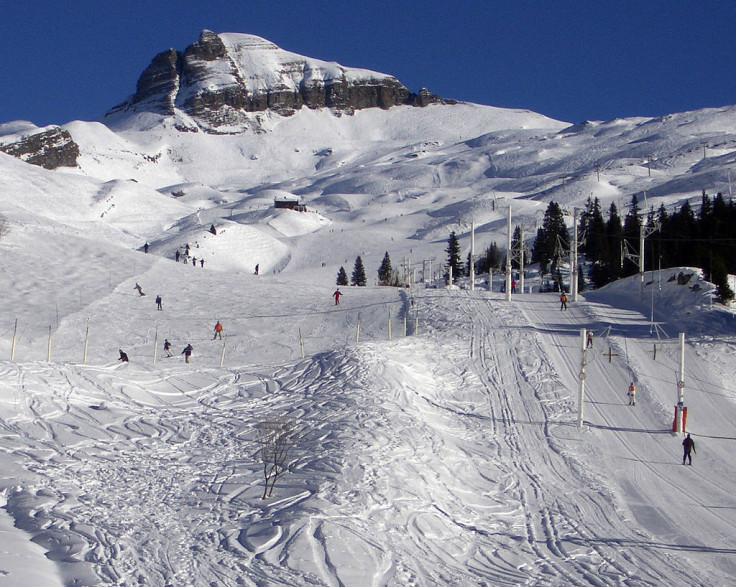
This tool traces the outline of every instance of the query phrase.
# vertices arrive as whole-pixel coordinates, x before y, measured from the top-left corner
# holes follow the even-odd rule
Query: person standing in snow
[[[259,264],[256,264],[254,272],[254,275],[258,276],[259,274]]]
[[[123,350],[119,349],[119,351],[120,355],[118,360],[124,362],[129,362],[129,360],[127,355]]]
[[[636,387],[633,381],[632,381],[630,385],[628,390],[629,404],[635,406],[636,400]]]
[[[339,300],[342,295],[338,287],[338,289],[333,293],[333,297],[335,298],[335,305],[339,305]]]
[[[205,263],[205,261],[202,257],[202,259],[200,259],[200,267],[203,268]]]
[[[683,440],[682,444],[684,449],[683,460],[682,464],[685,465],[686,458],[688,460],[688,464],[692,466],[692,461],[691,452],[696,454],[694,441],[691,438],[690,434],[688,433],[686,438]]]
[[[560,310],[567,310],[567,297],[564,291],[563,291],[560,297],[560,299],[561,305]]]
[[[512,279],[511,284],[511,293],[516,293],[516,280],[514,279]]]
[[[171,349],[172,345],[166,338],[164,344],[164,348],[167,357],[172,357]]]
[[[586,348],[589,348],[593,346],[593,344],[594,334],[592,330],[588,330],[587,333],[587,341]]]
[[[191,344],[188,344],[181,353],[184,354],[185,358],[185,362],[188,363],[193,351],[193,348]]]
[[[145,296],[145,294],[142,290],[141,286],[136,282],[135,286],[134,287],[138,292],[140,296]]]
[[[223,327],[219,321],[218,320],[214,328],[215,333],[213,339],[214,340],[219,337],[221,340],[222,338],[221,332],[222,334]]]
[[[177,249],[175,253],[175,261],[178,263],[180,260],[180,251]]]
[[[158,311],[159,310],[162,310],[162,299],[160,295],[157,295],[155,302],[156,302]]]
[[[149,246],[147,242],[146,242],[144,246],[144,253],[148,253]]]

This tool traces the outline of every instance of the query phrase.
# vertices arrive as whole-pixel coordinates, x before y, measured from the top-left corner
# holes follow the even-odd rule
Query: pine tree
[[[725,263],[721,257],[717,257],[712,260],[711,282],[716,286],[716,298],[718,302],[726,304],[727,303],[734,299],[734,293],[730,286]]]
[[[523,255],[523,248],[521,227],[518,224],[513,232],[511,246],[514,253],[512,256],[512,269],[521,269],[521,255]]]
[[[386,252],[382,262],[378,270],[378,277],[380,285],[390,285],[392,281],[392,274],[393,272],[391,264],[390,257],[388,252]]]
[[[476,264],[477,273],[489,273],[490,269],[501,267],[502,256],[499,248],[496,242],[493,242],[487,249],[484,255],[480,257]]]
[[[460,254],[460,244],[454,231],[452,231],[448,239],[448,245],[446,251],[448,255],[447,266],[452,268],[453,282],[455,282],[458,277],[462,276],[463,270]]]
[[[633,249],[636,254],[640,254],[639,248],[640,238],[641,219],[639,215],[638,197],[634,194],[631,201],[631,207],[624,220],[623,231],[623,237],[628,243],[629,247]],[[629,258],[625,258],[622,272],[622,276],[628,276],[636,274],[639,269],[638,264]]]
[[[364,266],[362,260],[360,256],[356,258],[351,278],[351,285],[356,286],[366,286],[366,280],[367,282]]]
[[[568,230],[565,223],[562,210],[556,202],[550,202],[544,216],[542,228],[538,229],[537,234],[532,251],[532,262],[540,262],[544,267],[557,256],[558,241],[564,250],[568,250],[570,246],[570,239]]]
[[[336,281],[336,285],[341,286],[347,286],[349,282],[348,283],[348,278],[345,270],[343,266],[341,266],[338,272]]]

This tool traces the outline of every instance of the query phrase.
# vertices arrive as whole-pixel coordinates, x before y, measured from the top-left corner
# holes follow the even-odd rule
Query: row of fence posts
[[[18,320],[16,318],[13,330],[10,361],[14,363],[17,337]],[[82,363],[86,365],[87,359],[89,332],[89,318],[86,325],[83,349],[83,358]],[[52,349],[52,326],[49,324],[48,331],[47,358],[47,362],[51,363]],[[158,328],[156,328],[154,336],[154,343],[153,364],[157,362],[158,342]],[[304,338],[299,327],[299,340],[301,357],[305,358]],[[224,366],[227,337],[224,337],[220,360],[220,367]],[[388,340],[392,341],[392,323],[391,312],[389,309],[388,318]],[[408,334],[408,317],[405,311],[403,319],[403,335],[405,338]],[[356,331],[356,344],[359,344],[361,331],[361,321],[358,319]],[[419,331],[419,324],[418,317],[415,313],[414,320],[414,328],[413,335],[417,335]]]
[[[403,335],[404,337],[408,336],[408,319],[406,311],[403,318]],[[388,318],[388,340],[392,341],[392,324],[391,313],[389,309]],[[301,357],[305,359],[304,345],[304,341],[300,328],[299,330],[299,340],[301,352]],[[356,344],[360,343],[361,320],[358,320],[356,327]],[[415,313],[414,320],[414,328],[413,335],[417,335],[419,331],[419,324],[418,317]]]

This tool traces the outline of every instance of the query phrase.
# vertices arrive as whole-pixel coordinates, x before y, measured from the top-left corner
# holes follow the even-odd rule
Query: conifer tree
[[[338,272],[336,281],[336,285],[341,286],[347,286],[349,282],[348,283],[348,278],[345,270],[343,266],[341,266]]]
[[[641,221],[639,214],[638,200],[636,194],[633,194],[631,202],[631,207],[624,220],[622,235],[624,239],[628,242],[629,248],[633,249],[636,254],[640,254],[639,248]],[[638,264],[629,258],[625,258],[621,276],[629,276],[638,273]]]
[[[511,245],[512,249],[515,253],[512,257],[512,269],[520,269],[521,254],[524,254],[523,249],[521,226],[517,225],[513,233]],[[526,263],[526,258],[524,260]]]
[[[361,257],[357,255],[351,277],[351,285],[356,286],[366,286],[367,280],[363,263]]]
[[[569,249],[570,243],[569,233],[565,224],[562,210],[556,202],[550,202],[544,216],[542,228],[538,229],[537,234],[532,251],[532,262],[540,262],[544,267],[554,259],[557,248],[558,240],[564,249]]]
[[[721,303],[727,303],[734,299],[734,293],[730,286],[725,263],[721,257],[717,257],[711,261],[712,268],[711,275],[711,281],[716,287],[716,299]]]
[[[452,268],[453,282],[462,275],[462,268],[463,270],[460,254],[460,244],[454,231],[452,231],[448,239],[448,245],[446,251],[448,255],[447,266]]]
[[[390,257],[387,251],[384,256],[383,260],[378,270],[378,277],[380,285],[390,285],[392,281],[392,274],[393,272],[391,264]]]

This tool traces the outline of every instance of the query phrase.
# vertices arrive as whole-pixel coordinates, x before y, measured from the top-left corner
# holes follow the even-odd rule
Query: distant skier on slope
[[[158,310],[162,310],[162,299],[160,295],[157,295],[156,299],[155,300],[157,307]]]
[[[633,381],[632,381],[630,385],[628,390],[629,404],[635,406],[636,404],[636,387]]]
[[[134,289],[137,290],[140,296],[145,296],[145,294],[142,290],[141,286],[136,282]]]
[[[167,357],[171,357],[173,356],[171,350],[172,345],[171,344],[168,340],[169,339],[165,339],[164,345],[164,349]]]
[[[181,354],[184,354],[185,358],[185,362],[188,363],[193,351],[193,348],[191,344],[188,344],[184,349]]]
[[[218,320],[214,328],[215,333],[213,337],[213,341],[214,340],[219,337],[221,339],[222,339],[222,335],[223,327],[219,321]]]
[[[564,291],[561,293],[560,300],[561,304],[560,308],[561,312],[563,310],[567,310],[567,297],[565,292]]]
[[[343,295],[338,288],[333,294],[333,296],[335,300],[335,305],[339,305],[339,300],[342,295]]]
[[[118,360],[124,362],[129,362],[128,356],[127,355],[123,350],[119,349],[119,353],[120,355]]]
[[[696,454],[694,441],[691,438],[690,434],[688,433],[686,438],[683,440],[682,444],[684,449],[683,460],[682,464],[685,465],[686,458],[688,460],[688,464],[692,466],[692,461],[691,452]]]
[[[587,333],[587,339],[586,348],[588,348],[593,347],[593,344],[594,334],[592,330],[588,330]]]

